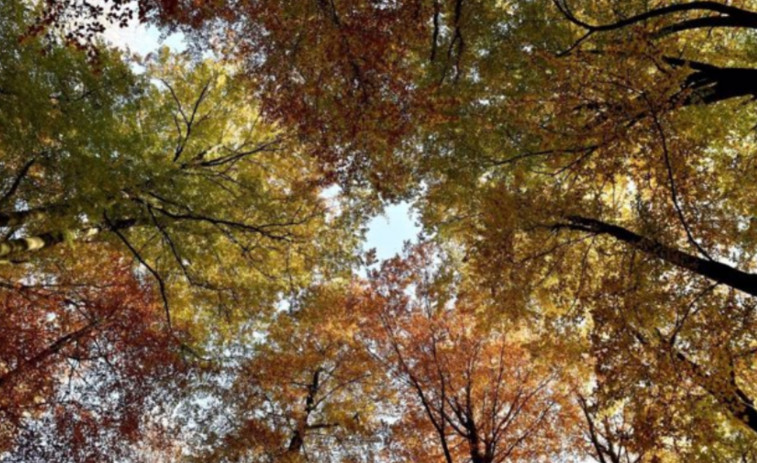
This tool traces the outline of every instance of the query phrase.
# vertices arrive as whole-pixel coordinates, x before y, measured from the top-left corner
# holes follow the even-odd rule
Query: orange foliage
[[[142,418],[146,408],[154,407],[160,385],[170,380],[178,381],[184,368],[179,356],[177,332],[167,332],[161,307],[155,299],[153,291],[137,278],[129,262],[115,253],[106,251],[101,264],[96,267],[87,262],[81,262],[52,274],[35,274],[14,285],[5,284],[0,293],[0,399],[0,449],[44,460],[47,452],[56,451],[60,462],[67,457],[77,461],[103,461],[100,452],[126,451],[126,443],[137,441],[149,426]],[[40,442],[47,435],[56,445],[45,447]]]
[[[432,272],[433,254],[428,247],[419,247],[405,260],[397,258],[384,264],[380,272],[374,272],[369,290],[363,296],[363,311],[366,315],[364,331],[371,341],[376,355],[398,383],[403,406],[402,415],[394,427],[395,437],[401,444],[403,458],[417,462],[432,461],[488,463],[506,461],[550,461],[570,449],[576,437],[577,414],[565,376],[559,366],[548,364],[529,351],[527,332],[503,325],[487,326],[476,315],[476,306],[470,295],[462,294],[455,297],[449,280]]]

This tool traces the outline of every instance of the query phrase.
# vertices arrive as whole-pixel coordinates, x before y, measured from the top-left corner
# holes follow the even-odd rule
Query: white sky
[[[104,35],[106,40],[117,47],[144,55],[157,50],[160,46],[165,45],[174,50],[180,51],[185,48],[182,35],[180,34],[173,34],[169,36],[163,41],[160,40],[160,34],[156,28],[152,26],[145,26],[135,21],[125,28],[120,28],[112,24],[106,28]]]

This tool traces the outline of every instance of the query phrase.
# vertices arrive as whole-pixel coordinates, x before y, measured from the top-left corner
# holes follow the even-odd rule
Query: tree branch
[[[595,219],[573,215],[566,217],[567,222],[554,224],[550,227],[555,230],[566,229],[585,232],[597,235],[605,235],[610,236],[645,253],[658,258],[677,267],[689,270],[697,274],[739,290],[757,296],[757,275],[745,272],[725,264],[715,261],[700,258],[654,240],[637,234],[625,228]]]
[[[15,178],[9,189],[0,199],[0,205],[4,204],[7,201],[14,195],[20,184],[23,179],[27,174],[32,165],[36,162],[36,158],[32,158],[24,164]]]
[[[144,258],[140,254],[120,231],[118,226],[115,224],[105,215],[104,217],[106,222],[109,226],[109,229],[114,232],[125,245],[133,255],[153,276],[157,280],[164,307],[166,317],[167,325],[170,331],[173,331],[172,326],[170,310],[164,280],[156,270],[146,262]]]
[[[661,29],[658,34],[665,34],[698,28],[709,27],[734,27],[757,28],[757,13],[714,1],[696,1],[671,5],[654,9],[613,23],[598,25],[590,24],[578,18],[571,10],[566,0],[553,0],[553,2],[566,19],[589,32],[602,32],[616,30],[653,19],[688,12],[708,12],[721,14],[721,16],[697,18],[674,23]]]

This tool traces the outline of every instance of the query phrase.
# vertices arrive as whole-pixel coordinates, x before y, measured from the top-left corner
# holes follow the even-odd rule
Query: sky
[[[365,249],[376,248],[376,258],[383,260],[392,257],[401,252],[405,241],[414,241],[420,231],[418,224],[417,216],[408,203],[387,206],[383,214],[373,218],[368,224],[368,229],[365,245]],[[167,46],[176,51],[181,51],[186,48],[181,34],[175,34],[162,38],[160,33],[154,26],[146,26],[135,22],[125,28],[111,26],[107,28],[104,35],[107,41],[120,48],[129,50],[144,55],[156,51],[162,46]]]

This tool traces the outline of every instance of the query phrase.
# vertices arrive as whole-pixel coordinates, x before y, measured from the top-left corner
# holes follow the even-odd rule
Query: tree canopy
[[[752,1],[482,0],[310,1],[59,0],[42,2],[7,1],[0,8],[0,260],[0,461],[401,462],[487,463],[520,461],[677,462],[757,461],[756,311],[755,128],[757,3]],[[364,240],[366,222],[386,205],[406,201],[418,212],[423,233],[397,257],[377,263]],[[102,31],[134,22],[184,34],[190,46],[184,54],[164,49],[142,58],[114,50],[101,40]]]

